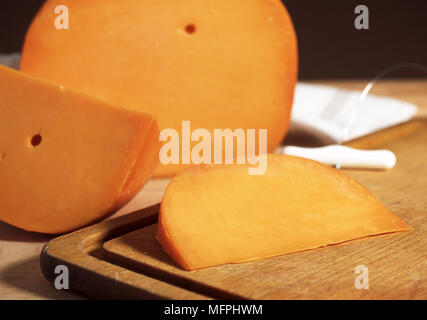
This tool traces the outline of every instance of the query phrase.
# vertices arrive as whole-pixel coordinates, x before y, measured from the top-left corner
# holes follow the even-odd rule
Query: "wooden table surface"
[[[0,299],[83,299],[80,295],[70,292],[57,290],[41,275],[39,264],[39,257],[42,246],[52,238],[48,236],[29,233],[0,222]],[[419,117],[427,117],[427,79],[409,80],[394,80],[382,81],[375,85],[372,93],[396,98],[416,104],[419,108]],[[117,214],[123,214],[158,203],[161,199],[164,190],[169,180],[151,180],[136,198]],[[316,83],[357,90],[362,90],[368,81],[325,81]]]

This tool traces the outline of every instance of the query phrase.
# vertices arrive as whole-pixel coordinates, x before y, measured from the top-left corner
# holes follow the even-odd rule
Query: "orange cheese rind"
[[[156,121],[152,115],[117,107],[83,94],[72,92],[60,85],[51,83],[5,67],[0,67],[0,154],[5,155],[0,162],[0,220],[26,230],[44,233],[62,233],[77,229],[97,221],[112,213],[131,199],[142,187],[153,174],[158,164],[159,145],[158,140],[159,132]],[[37,144],[32,140],[37,136]]]
[[[181,122],[189,120],[193,129],[204,128],[213,135],[214,129],[268,129],[268,152],[273,152],[282,141],[288,130],[298,69],[297,37],[290,16],[280,0],[123,0],[75,0],[71,1],[47,0],[29,27],[24,44],[20,69],[24,72],[61,84],[70,89],[86,93],[124,108],[153,114],[158,121],[160,130],[171,129],[181,132]],[[70,29],[55,29],[55,8],[59,5],[67,5],[70,18]],[[159,164],[155,177],[171,177],[188,166],[182,161],[174,164]]]

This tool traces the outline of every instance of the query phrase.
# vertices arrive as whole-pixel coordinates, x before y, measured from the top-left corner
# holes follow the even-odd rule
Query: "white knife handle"
[[[329,165],[335,166],[338,168],[352,168],[375,169],[380,169],[384,170],[391,169],[396,165],[396,157],[393,152],[386,150],[360,150],[340,145],[333,145],[329,146],[316,148],[308,148],[289,146],[283,148],[283,154],[297,156],[317,161]]]

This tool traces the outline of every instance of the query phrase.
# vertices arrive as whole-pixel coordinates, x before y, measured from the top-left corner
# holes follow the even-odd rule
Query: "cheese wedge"
[[[287,11],[279,0],[68,0],[48,0],[36,16],[27,34],[22,55],[21,71],[62,84],[68,88],[87,93],[128,109],[143,111],[155,115],[161,129],[174,129],[181,135],[182,121],[191,121],[191,127],[208,129],[212,137],[214,129],[268,129],[268,150],[272,153],[282,141],[288,129],[295,84],[297,77],[297,41],[293,25]],[[156,176],[172,176],[186,167],[182,157],[179,164],[160,165]],[[69,29],[64,29],[64,19],[68,13]],[[54,10],[65,6],[67,10]]]
[[[159,132],[153,116],[112,106],[84,95],[68,91],[61,86],[52,84],[4,67],[0,67],[0,220],[27,230],[45,233],[63,233],[89,224],[113,212],[132,198],[142,187],[154,172],[158,163],[159,144],[158,139]]]
[[[212,166],[202,166],[190,168],[175,177],[167,188],[162,201],[159,220],[157,239],[167,254],[179,265],[187,271],[211,266],[255,260],[321,247],[367,236],[399,231],[412,230],[409,226],[390,211],[370,192],[340,171],[313,161],[284,155],[269,155],[267,173],[261,176],[248,176],[248,165]]]

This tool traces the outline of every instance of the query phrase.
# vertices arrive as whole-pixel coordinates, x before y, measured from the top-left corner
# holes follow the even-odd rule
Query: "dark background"
[[[367,0],[363,1],[343,0],[283,0],[293,19],[299,40],[300,58],[300,79],[353,78],[372,78],[383,69],[392,65],[404,62],[421,64],[427,66],[427,0]],[[0,53],[7,53],[20,51],[26,31],[33,17],[44,0],[0,0]],[[367,5],[370,11],[370,29],[361,31],[355,29],[354,24],[355,15],[354,10],[356,6],[361,4]],[[427,77],[424,72],[408,69],[402,69],[391,73],[388,77]]]

